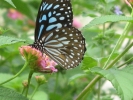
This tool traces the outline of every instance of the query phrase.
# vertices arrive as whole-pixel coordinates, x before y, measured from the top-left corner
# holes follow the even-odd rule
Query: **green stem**
[[[38,89],[40,85],[39,83],[34,90],[31,96],[30,100],[32,100],[33,97]]]
[[[127,35],[130,30],[131,26],[132,26],[132,22],[128,22],[125,27],[123,32],[117,42],[109,57],[106,62],[103,68],[107,67],[108,63],[110,62],[111,58],[115,51],[119,49],[125,37],[125,35]],[[131,17],[133,16],[133,12],[132,10]]]
[[[128,26],[124,28],[126,28],[125,33],[126,34],[123,34],[116,49],[117,50],[119,50],[122,45],[123,42],[125,38],[125,36],[127,36],[130,30],[133,26],[133,25],[130,21],[127,25]]]
[[[26,89],[26,87],[23,87],[22,94],[23,94]]]
[[[54,91],[54,93],[56,93],[57,85],[58,85],[58,81],[59,73],[57,73],[56,77],[56,81]]]
[[[98,100],[100,100],[101,88],[101,80],[99,80],[98,85]]]
[[[112,67],[124,54],[133,46],[133,42],[128,46],[127,47],[120,55],[118,55],[108,66],[104,69],[108,69]]]
[[[105,22],[103,25],[103,35],[105,35]]]
[[[28,63],[29,62],[25,62],[25,63],[21,70],[15,75],[11,78],[1,83],[0,84],[1,85],[2,85],[12,80],[22,73],[23,70],[27,67]]]
[[[27,98],[29,87],[32,76],[34,72],[35,71],[31,70],[28,77],[28,83],[26,91],[26,95],[25,95]]]
[[[133,58],[132,56],[130,59],[129,59],[124,63],[118,66],[117,68],[119,68],[131,61]]]
[[[77,100],[82,100],[82,97],[91,89],[89,88],[93,88],[91,87],[101,78],[98,74],[85,88],[78,96],[76,99]]]

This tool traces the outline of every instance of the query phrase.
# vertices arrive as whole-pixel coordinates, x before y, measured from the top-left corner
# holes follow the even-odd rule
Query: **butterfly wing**
[[[82,61],[84,54],[86,50],[85,45],[85,40],[80,31],[77,29],[73,27],[69,27],[71,28],[62,28],[56,29],[46,34],[43,34],[41,38],[38,42],[39,43],[35,43],[36,45],[35,47],[37,48],[44,53],[50,57],[56,62],[64,68],[67,69],[75,67]]]
[[[72,26],[73,14],[71,6],[70,0],[42,0],[41,5],[40,5],[36,21],[35,37],[35,41],[41,39],[39,38],[43,36],[41,35],[44,35],[52,30],[63,27],[70,27]]]
[[[75,67],[82,61],[84,54],[86,50],[85,45],[85,40],[80,31],[72,26],[73,15],[71,5],[70,0],[42,0],[38,13],[36,21],[35,37],[35,41],[32,47],[34,47],[47,55],[56,62],[64,68],[67,69]]]

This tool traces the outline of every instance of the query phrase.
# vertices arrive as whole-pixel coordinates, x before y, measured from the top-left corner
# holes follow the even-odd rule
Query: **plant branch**
[[[33,97],[38,89],[40,85],[39,83],[34,90],[31,96],[30,100],[32,100]]]
[[[125,27],[123,32],[117,42],[109,57],[106,62],[103,68],[107,67],[108,63],[109,63],[111,58],[115,51],[119,49],[122,44],[123,40],[124,42],[125,35],[127,35],[130,30],[131,26],[132,26],[132,22],[128,22]],[[131,17],[133,16],[133,12],[132,10]]]
[[[0,84],[1,85],[2,85],[12,80],[22,73],[23,70],[27,67],[28,63],[29,62],[25,62],[25,63],[21,70],[15,75],[11,78],[1,83]]]
[[[28,77],[28,83],[26,91],[26,95],[25,95],[27,98],[29,87],[32,76],[34,72],[35,71],[31,70]]]
[[[117,68],[119,68],[128,63],[132,60],[133,60],[133,57],[132,57],[129,59],[124,63],[118,66]]]
[[[108,69],[112,67],[124,54],[133,46],[133,42],[128,46],[127,47],[120,55],[118,55],[113,61],[113,62],[108,65],[105,69]]]
[[[90,89],[101,77],[98,75],[85,87],[85,88],[78,96],[76,99],[77,100],[82,100],[82,98]]]

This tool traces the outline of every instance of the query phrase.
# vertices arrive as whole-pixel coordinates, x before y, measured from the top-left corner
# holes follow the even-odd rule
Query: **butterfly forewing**
[[[41,40],[36,43],[36,47],[39,47],[40,50],[41,51],[48,55],[50,57],[60,65],[64,68],[66,69],[75,67],[80,63],[83,58],[83,56],[85,52],[86,48],[85,47],[85,40],[80,31],[73,27],[69,27],[71,28],[60,28],[46,34],[42,36]],[[41,47],[40,49],[40,45],[37,44],[40,44],[41,42]]]
[[[42,0],[38,13],[36,22],[35,37],[35,41],[39,39],[41,38],[39,37],[43,37],[41,36],[51,31],[52,30],[63,27],[71,27],[72,25],[73,14],[72,11],[70,0]]]

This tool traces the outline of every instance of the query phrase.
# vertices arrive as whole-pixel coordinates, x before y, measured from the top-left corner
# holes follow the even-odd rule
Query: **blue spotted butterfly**
[[[82,61],[84,54],[86,50],[85,44],[85,40],[80,31],[72,26],[73,18],[73,14],[71,5],[70,0],[42,0],[38,13],[36,21],[35,37],[35,41],[33,45],[31,46],[39,50],[47,55],[56,62],[60,65],[65,69],[73,68],[77,66]]]

